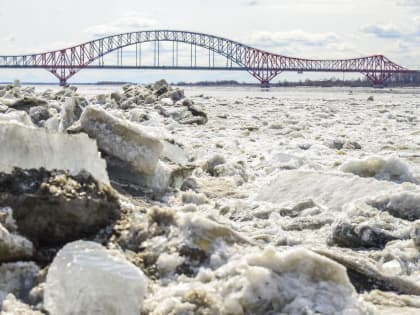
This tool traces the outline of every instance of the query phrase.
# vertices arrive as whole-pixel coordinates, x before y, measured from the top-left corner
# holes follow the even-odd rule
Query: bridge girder
[[[183,43],[202,48],[225,57],[230,61],[231,65],[225,69],[232,68],[232,64],[236,64],[238,68],[247,71],[264,85],[269,85],[270,81],[280,73],[285,71],[308,72],[357,72],[365,74],[375,85],[383,84],[395,73],[413,72],[399,65],[382,55],[376,55],[358,58],[330,60],[296,58],[272,53],[221,37],[200,33],[184,31],[164,30],[154,30],[125,33],[104,37],[72,47],[54,51],[37,54],[12,56],[0,56],[0,68],[40,68],[47,69],[60,80],[60,84],[65,84],[67,80],[82,69],[87,68],[95,61],[99,62],[98,68],[105,67],[103,57],[112,52],[128,46],[136,45],[148,42],[164,42]]]

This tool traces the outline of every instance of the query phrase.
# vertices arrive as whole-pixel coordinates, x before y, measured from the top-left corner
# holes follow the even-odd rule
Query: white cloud
[[[396,2],[398,4],[396,5],[403,6],[407,6],[411,7],[416,6],[420,6],[420,0],[400,0]]]
[[[338,41],[338,36],[334,33],[330,32],[324,33],[309,33],[302,30],[293,30],[288,32],[270,32],[266,31],[254,32],[251,36],[251,42],[256,44],[273,46],[282,46],[289,45],[292,43],[296,43],[301,45],[310,46],[320,46],[329,43]]]
[[[86,32],[92,36],[97,37],[102,37],[110,35],[132,31],[138,31],[153,28],[158,24],[156,20],[141,17],[137,16],[127,16],[116,19],[110,23],[97,25],[87,28]]]
[[[396,26],[392,24],[384,25],[373,25],[369,24],[361,27],[361,31],[366,34],[371,35],[382,38],[398,38],[404,35],[402,33]]]

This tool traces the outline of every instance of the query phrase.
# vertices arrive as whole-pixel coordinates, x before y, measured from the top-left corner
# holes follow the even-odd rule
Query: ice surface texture
[[[76,315],[87,314],[114,315],[118,314],[131,315],[140,315],[144,296],[147,285],[147,280],[142,271],[121,257],[113,255],[98,243],[78,241],[66,245],[56,256],[48,272],[44,296],[44,305],[50,315]]]
[[[115,157],[123,161],[128,163],[138,171],[150,175],[154,173],[158,160],[163,148],[161,141],[157,138],[146,133],[141,127],[114,117],[98,107],[90,106],[86,108],[81,117],[81,124],[83,129],[91,137],[96,139],[100,150],[111,156]]]
[[[83,170],[89,171],[99,182],[108,184],[109,180],[106,170],[106,161],[100,158],[95,141],[89,139],[87,135],[83,134],[77,135],[70,135],[50,133],[42,129],[29,128],[13,122],[5,123],[0,122],[0,140],[1,148],[0,171],[8,173],[15,167],[26,169],[36,168],[37,169],[42,167],[48,170],[58,169],[70,171],[72,173],[78,173]]]

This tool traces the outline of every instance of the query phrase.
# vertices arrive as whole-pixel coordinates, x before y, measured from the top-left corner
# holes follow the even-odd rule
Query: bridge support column
[[[66,86],[67,84],[67,80],[64,78],[60,78],[59,81],[60,79],[59,84],[61,86]]]
[[[263,88],[268,88],[266,89],[270,88],[270,81],[266,80],[262,80],[261,82],[260,80],[260,87]]]
[[[371,72],[373,73],[369,73],[365,74],[372,84],[372,87],[375,88],[384,88],[385,85],[387,80],[388,80],[392,77],[392,73],[390,72],[379,72],[381,73]]]

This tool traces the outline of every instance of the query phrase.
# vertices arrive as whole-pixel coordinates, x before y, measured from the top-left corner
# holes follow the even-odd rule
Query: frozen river
[[[141,269],[149,279],[141,314],[257,314],[419,314],[420,296],[420,89],[320,88],[274,88],[263,90],[253,87],[188,87],[184,89],[186,98],[175,103],[165,96],[148,101],[150,91],[141,87],[101,86],[78,86],[77,92],[85,104],[102,106],[108,114],[135,125],[164,142],[164,148],[155,174],[147,180],[151,187],[161,189],[172,167],[179,167],[170,176],[170,180],[177,183],[154,200],[124,193],[121,200],[123,217],[113,228],[112,237],[103,242],[109,248],[119,250],[125,258]],[[48,106],[58,108],[55,95],[61,88],[54,86],[35,87],[38,94],[51,100]],[[80,132],[76,125],[71,132]]]

